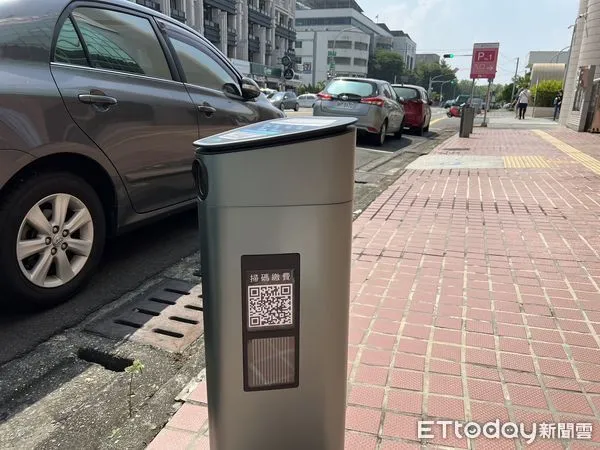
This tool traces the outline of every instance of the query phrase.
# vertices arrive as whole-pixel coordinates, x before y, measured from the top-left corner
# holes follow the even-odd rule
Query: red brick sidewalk
[[[600,137],[561,130],[548,134],[529,131],[478,129],[470,139],[452,138],[409,169],[354,222],[353,268],[349,347],[349,384],[347,418],[347,449],[437,448],[590,448],[600,446],[600,169],[588,154],[599,157]],[[434,438],[420,443],[417,433],[417,420],[446,420],[485,422],[494,420],[531,423],[586,423],[594,426],[589,440],[583,430],[561,430],[581,439],[538,439],[532,445],[518,439],[457,439],[453,433],[443,440],[440,427],[433,427]],[[208,449],[205,386],[200,385],[148,449]]]

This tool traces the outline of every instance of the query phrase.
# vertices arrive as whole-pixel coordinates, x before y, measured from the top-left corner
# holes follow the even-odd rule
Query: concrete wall
[[[577,88],[577,75],[580,66],[596,66],[596,78],[600,70],[600,0],[580,0],[571,54],[565,84],[565,94],[561,110],[560,123],[578,131],[582,131],[584,127],[590,105],[591,95],[591,83],[583,97],[583,101],[578,111],[572,109]]]

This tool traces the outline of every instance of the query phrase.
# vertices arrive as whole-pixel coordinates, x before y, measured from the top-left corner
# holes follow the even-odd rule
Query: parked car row
[[[431,117],[430,101],[425,90],[419,86],[405,85],[393,85],[385,81],[373,79],[348,77],[339,77],[331,80],[319,94],[313,108],[313,116],[349,116],[358,118],[356,126],[360,134],[369,136],[375,144],[380,146],[384,144],[388,134],[393,134],[397,137],[401,137],[404,128],[414,128],[421,134],[429,129]]]
[[[32,0],[25,2],[0,2],[0,26],[7,31],[0,34],[0,70],[4,76],[0,88],[0,289],[0,299],[45,307],[64,301],[77,292],[90,277],[99,263],[106,238],[145,221],[195,205],[195,192],[192,172],[194,140],[251,123],[285,116],[260,91],[255,81],[243,77],[222,53],[198,32],[167,16],[125,0],[73,2],[69,0]],[[284,107],[296,107],[296,103],[284,103]]]

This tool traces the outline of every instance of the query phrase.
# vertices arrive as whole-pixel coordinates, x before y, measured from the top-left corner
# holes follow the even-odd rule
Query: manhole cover
[[[84,330],[117,340],[127,339],[145,344],[176,353],[180,353],[203,334],[202,292],[200,284],[196,285],[181,280],[169,279],[160,283],[147,292],[142,293],[131,302],[99,318],[88,325]]]

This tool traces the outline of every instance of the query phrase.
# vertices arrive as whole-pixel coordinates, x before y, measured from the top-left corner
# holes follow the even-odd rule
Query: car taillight
[[[332,95],[321,92],[317,94],[317,97],[320,99],[326,100],[330,100],[334,97]]]
[[[364,104],[375,105],[373,106],[383,107],[385,103],[383,99],[376,97],[370,97],[366,98],[362,98],[360,102]]]

